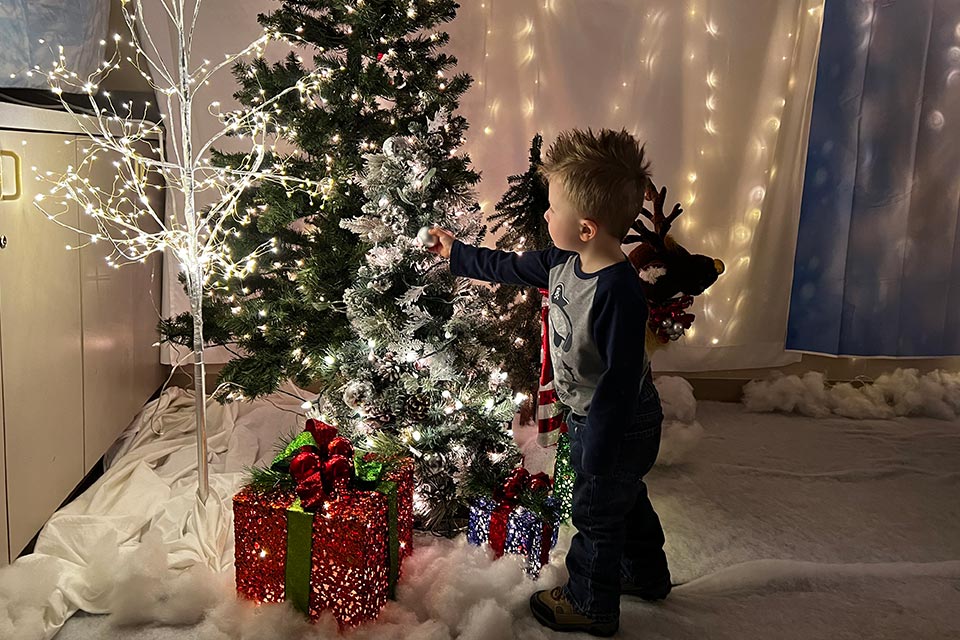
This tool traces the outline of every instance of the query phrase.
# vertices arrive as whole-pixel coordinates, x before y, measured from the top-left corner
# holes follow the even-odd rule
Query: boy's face
[[[588,232],[590,227],[596,225],[593,221],[585,219],[572,203],[565,187],[561,180],[553,180],[549,185],[549,195],[550,207],[543,216],[548,223],[550,237],[557,248],[570,251],[581,251],[594,234]]]

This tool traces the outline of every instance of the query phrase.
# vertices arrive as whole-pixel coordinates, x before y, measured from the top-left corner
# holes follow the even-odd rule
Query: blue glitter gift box
[[[470,508],[467,538],[468,543],[479,546],[488,542],[498,558],[505,553],[515,554],[523,557],[523,567],[526,574],[533,579],[539,577],[541,567],[549,561],[549,552],[557,543],[559,522],[555,520],[547,521],[529,509],[508,501],[498,502],[490,498],[481,497],[473,501]],[[548,504],[552,507],[552,499],[548,499]]]

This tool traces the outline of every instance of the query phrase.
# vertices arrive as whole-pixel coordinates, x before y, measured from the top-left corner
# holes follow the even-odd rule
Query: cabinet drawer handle
[[[21,173],[21,158],[15,153],[8,150],[0,150],[0,201],[16,200],[20,198],[22,194]],[[6,194],[2,193],[3,184],[2,157],[9,157],[13,159],[14,163],[14,177],[15,191],[11,194]]]

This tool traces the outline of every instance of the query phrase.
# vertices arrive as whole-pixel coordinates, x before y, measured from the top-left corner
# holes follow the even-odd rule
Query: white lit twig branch
[[[78,162],[63,173],[37,171],[37,179],[51,183],[49,191],[36,197],[36,205],[52,220],[80,234],[85,244],[108,241],[113,247],[106,260],[112,267],[144,260],[152,253],[170,249],[185,273],[194,327],[194,382],[197,397],[199,496],[205,502],[207,494],[202,302],[205,290],[215,278],[241,278],[253,271],[260,256],[276,250],[276,239],[265,242],[244,256],[232,255],[226,242],[228,233],[240,234],[230,222],[245,219],[238,206],[245,190],[267,182],[279,185],[290,195],[299,192],[323,200],[333,183],[290,176],[286,167],[295,156],[278,153],[277,142],[292,133],[274,120],[288,94],[298,94],[301,102],[313,106],[329,71],[310,72],[293,85],[268,98],[263,90],[255,105],[222,112],[214,102],[205,110],[216,117],[222,127],[205,141],[194,140],[194,105],[198,92],[214,73],[263,55],[269,42],[280,40],[289,43],[300,38],[270,30],[235,54],[225,54],[223,61],[194,64],[190,53],[202,0],[155,0],[150,6],[160,5],[176,32],[175,61],[164,57],[141,20],[143,0],[123,0],[122,10],[130,38],[113,35],[113,54],[86,78],[69,70],[61,48],[49,70],[33,69],[46,75],[51,88],[85,134],[78,148]],[[108,92],[99,90],[103,80],[123,63],[133,66],[167,106],[160,123],[148,119],[149,101],[138,110],[131,102],[116,104]],[[235,166],[212,165],[208,156],[226,136],[249,143],[243,152],[233,154]],[[165,215],[153,205],[162,189],[172,189],[183,215]],[[69,221],[73,203],[96,224],[76,227]],[[94,165],[98,162],[112,162],[113,180],[94,177]],[[86,113],[68,100],[70,94],[86,96],[91,107]],[[256,80],[255,66],[250,66],[249,76]]]

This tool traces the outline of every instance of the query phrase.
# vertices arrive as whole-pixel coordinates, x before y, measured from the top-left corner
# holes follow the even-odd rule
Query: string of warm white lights
[[[734,0],[641,1],[594,4],[555,0],[484,0],[463,8],[449,31],[461,64],[478,79],[476,89],[463,99],[463,112],[473,125],[464,147],[485,174],[478,191],[486,213],[504,190],[504,178],[520,169],[530,138],[539,131],[548,145],[559,131],[571,127],[624,128],[646,142],[655,177],[686,210],[675,227],[677,238],[690,250],[724,259],[729,271],[695,303],[696,323],[683,339],[658,355],[658,369],[691,371],[785,364],[796,357],[783,351],[792,246],[803,174],[804,114],[812,97],[822,0],[795,0],[751,9]]]

